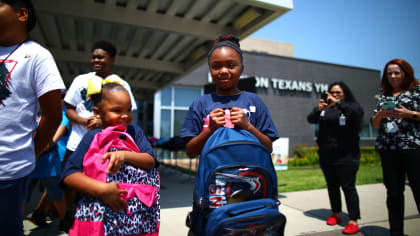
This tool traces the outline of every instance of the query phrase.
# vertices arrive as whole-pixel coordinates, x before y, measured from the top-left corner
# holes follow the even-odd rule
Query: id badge
[[[346,119],[344,115],[342,113],[339,118],[339,125],[341,126],[345,126],[346,124]]]
[[[394,133],[398,131],[399,129],[397,125],[394,121],[390,122],[387,122],[385,128],[385,132],[388,133]]]

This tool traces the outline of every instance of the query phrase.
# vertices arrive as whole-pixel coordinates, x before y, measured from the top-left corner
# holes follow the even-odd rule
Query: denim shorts
[[[60,186],[59,184],[60,176],[54,176],[52,177],[44,178],[40,179],[41,183],[45,188],[47,193],[46,198],[51,201],[57,201],[62,199],[63,197],[63,190]]]
[[[0,227],[2,235],[23,235],[23,208],[27,194],[30,177],[28,176],[22,178],[13,180],[4,181],[0,181]]]
[[[28,192],[27,196],[25,200],[26,203],[29,204],[31,200],[33,191],[36,186],[37,186],[37,182],[41,182],[39,184],[39,189],[41,190],[36,190],[42,192],[46,191],[46,198],[51,201],[57,201],[62,199],[63,197],[63,190],[61,186],[59,184],[60,176],[52,176],[54,177],[50,177],[38,179],[31,179],[28,188]]]

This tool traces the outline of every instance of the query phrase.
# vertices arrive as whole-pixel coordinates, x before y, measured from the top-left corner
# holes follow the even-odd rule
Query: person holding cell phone
[[[349,217],[349,221],[342,232],[346,234],[354,234],[360,231],[357,221],[360,219],[359,199],[355,185],[356,176],[359,166],[360,158],[359,135],[363,114],[363,110],[346,84],[340,81],[330,84],[328,90],[325,94],[321,94],[321,98],[317,105],[307,117],[309,123],[315,124],[319,124],[319,132],[317,137],[318,151],[320,163],[327,185],[332,214],[327,220],[327,225],[335,225],[341,222],[341,217],[340,215],[342,206],[340,188],[341,187],[344,193]]]
[[[371,118],[371,125],[378,129],[378,134],[375,145],[380,154],[383,173],[384,184],[387,190],[387,198],[386,202],[388,210],[388,217],[391,235],[404,235],[403,231],[404,215],[404,192],[406,176],[408,177],[409,184],[413,193],[417,208],[420,214],[420,119],[418,113],[420,110],[420,84],[414,77],[414,72],[410,64],[402,59],[395,59],[388,62],[385,66],[380,86],[381,90],[373,116]]]

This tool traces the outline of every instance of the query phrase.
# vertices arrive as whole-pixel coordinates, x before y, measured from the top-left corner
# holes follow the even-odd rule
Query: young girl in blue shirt
[[[271,152],[272,150],[272,141],[278,138],[279,136],[267,108],[260,98],[256,94],[244,91],[238,90],[238,83],[241,75],[244,69],[242,54],[239,43],[237,38],[232,35],[225,36],[227,37],[222,36],[217,39],[208,54],[208,63],[210,72],[216,87],[216,91],[202,96],[192,103],[186,116],[181,132],[181,137],[187,140],[186,150],[188,157],[193,158],[199,154],[205,143],[214,131],[226,124],[225,113],[230,113],[230,118],[231,122],[234,126],[248,131],[257,137],[262,144]]]

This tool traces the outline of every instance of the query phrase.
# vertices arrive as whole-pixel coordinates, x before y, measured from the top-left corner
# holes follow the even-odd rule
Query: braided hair
[[[122,85],[115,83],[107,83],[102,86],[101,93],[91,95],[90,98],[92,102],[95,106],[100,106],[101,102],[104,100],[110,99],[109,98],[109,91],[115,91],[113,90],[120,91],[126,91],[128,94],[128,92]]]
[[[226,36],[219,36],[215,41],[213,45],[208,54],[208,60],[210,60],[210,58],[214,51],[215,50],[218,48],[223,47],[229,47],[235,50],[238,54],[240,58],[241,64],[243,61],[242,51],[240,48],[239,39],[232,34],[230,34]]]

